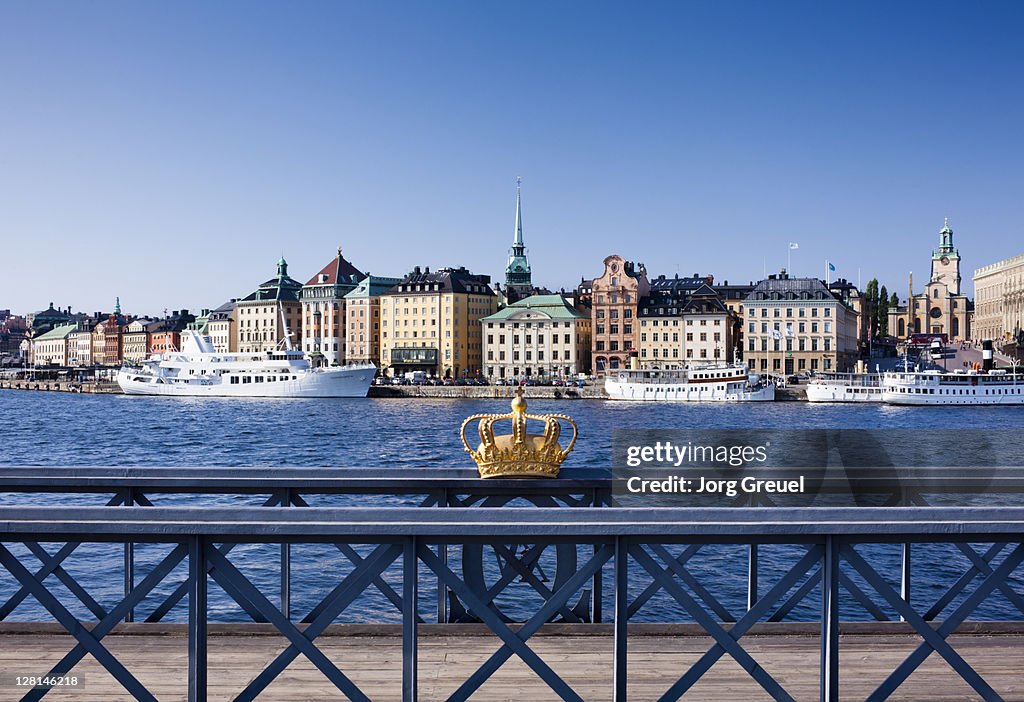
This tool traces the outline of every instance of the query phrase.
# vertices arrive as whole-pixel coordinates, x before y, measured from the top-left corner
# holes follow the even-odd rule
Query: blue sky
[[[305,281],[330,259],[339,243],[355,265],[378,275],[402,275],[415,265],[462,265],[499,279],[513,234],[515,175],[523,175],[524,231],[537,283],[558,289],[597,274],[609,252],[645,262],[651,274],[713,273],[717,280],[748,281],[785,265],[787,242],[799,242],[792,261],[795,274],[821,275],[826,257],[849,279],[876,277],[904,295],[908,270],[923,280],[944,216],[950,216],[968,280],[974,268],[1024,251],[1020,227],[1024,62],[1019,47],[1024,7],[1018,3],[623,3],[1,2],[0,7],[0,236],[3,242],[0,305],[24,312],[56,303],[90,311],[110,308],[116,294],[130,313],[210,307],[253,290],[284,253],[294,277]]]

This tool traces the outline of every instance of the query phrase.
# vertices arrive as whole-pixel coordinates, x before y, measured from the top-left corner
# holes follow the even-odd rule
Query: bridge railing
[[[206,697],[211,583],[234,602],[273,625],[289,643],[235,698],[252,700],[301,654],[350,699],[370,699],[373,690],[363,690],[317,646],[317,637],[365,591],[378,587],[386,570],[401,614],[403,700],[417,699],[419,594],[424,575],[442,581],[502,644],[448,699],[466,700],[508,659],[515,655],[562,699],[579,700],[579,694],[530,645],[530,638],[557,615],[570,621],[572,602],[602,568],[612,569],[613,645],[608,661],[614,674],[609,684],[615,700],[625,700],[630,667],[628,621],[654,591],[687,612],[714,643],[665,690],[661,699],[677,699],[699,681],[720,658],[731,657],[772,699],[791,700],[794,694],[759,664],[742,639],[755,623],[770,620],[795,598],[803,599],[815,587],[820,593],[820,687],[823,700],[839,700],[839,613],[842,600],[852,596],[844,579],[855,573],[861,592],[886,603],[922,638],[918,647],[894,668],[869,699],[886,699],[933,653],[940,656],[986,701],[1002,698],[954,648],[949,638],[995,591],[1020,604],[1014,575],[1024,560],[1024,507],[745,508],[689,508],[552,507],[547,509],[474,509],[439,507],[265,509],[257,507],[0,507],[0,563],[17,584],[72,635],[77,643],[50,672],[56,677],[69,671],[89,653],[131,694],[142,700],[156,699],[103,640],[130,609],[138,607],[182,565],[187,571],[189,700],[202,700]],[[94,624],[84,628],[57,593],[73,589],[74,577],[48,578],[56,569],[28,565],[11,547],[20,542],[36,556],[46,543],[128,543],[162,545],[162,554],[120,602],[96,611]],[[258,544],[340,544],[368,549],[301,618],[301,627],[238,562],[230,548]],[[690,562],[695,548],[713,544],[790,545],[795,557],[754,595],[748,607],[727,625],[728,606],[701,582],[704,574]],[[934,602],[912,602],[857,550],[878,543],[954,544],[970,551],[970,567]],[[487,592],[438,554],[438,546],[479,545],[501,550],[510,569],[545,594],[516,628],[489,602]],[[530,576],[536,547],[561,544],[583,549],[590,554],[553,588]],[[927,610],[940,607],[936,626],[926,621]],[[507,544],[538,544],[521,554]],[[42,697],[42,689],[24,698]]]

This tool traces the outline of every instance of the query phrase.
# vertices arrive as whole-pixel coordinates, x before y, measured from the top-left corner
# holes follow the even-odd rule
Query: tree
[[[873,338],[878,335],[878,320],[877,311],[879,307],[879,284],[877,278],[872,278],[867,284],[865,292],[868,313],[870,316],[870,336]]]
[[[883,337],[889,335],[888,325],[889,305],[889,297],[886,287],[882,285],[879,292],[879,304],[877,308],[876,319],[878,331],[878,335]]]

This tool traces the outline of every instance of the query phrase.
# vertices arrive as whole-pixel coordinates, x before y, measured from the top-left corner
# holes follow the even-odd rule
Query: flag
[[[793,337],[795,334],[793,328],[791,324],[787,324],[785,331],[785,335],[788,337]]]
[[[789,245],[789,249],[791,250],[795,250],[799,248],[799,244],[797,243],[790,242]]]
[[[828,268],[830,272],[835,272],[836,270],[835,266],[830,262],[828,262]]]
[[[773,330],[770,330],[770,336],[775,340],[781,340],[782,336],[779,330],[775,329],[771,329]]]

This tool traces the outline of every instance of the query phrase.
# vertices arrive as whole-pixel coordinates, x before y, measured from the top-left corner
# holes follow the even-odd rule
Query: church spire
[[[522,230],[521,205],[521,177],[517,175],[517,199],[516,206],[515,229],[513,248],[515,255],[523,255],[524,244]]]
[[[517,177],[517,187],[515,233],[506,270],[506,288],[515,299],[528,296],[533,289],[530,265],[527,256],[522,231],[521,202],[521,177]]]

